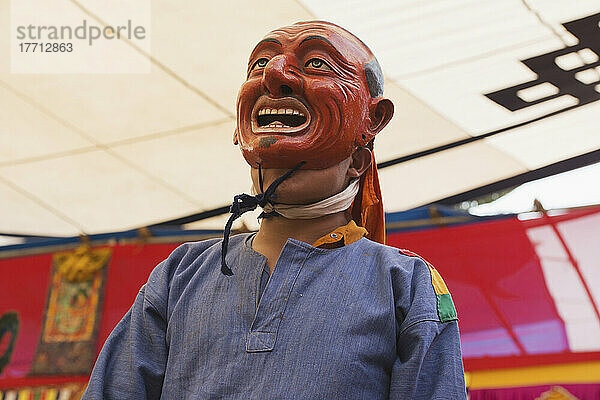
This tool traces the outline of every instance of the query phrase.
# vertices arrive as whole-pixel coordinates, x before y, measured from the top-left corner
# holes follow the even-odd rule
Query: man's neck
[[[288,239],[291,238],[311,244],[324,235],[348,223],[349,220],[344,211],[314,219],[298,220],[287,219],[279,216],[266,218],[262,220],[260,228],[252,244],[252,248],[256,251],[264,255],[267,259],[267,264],[272,274],[282,249]]]

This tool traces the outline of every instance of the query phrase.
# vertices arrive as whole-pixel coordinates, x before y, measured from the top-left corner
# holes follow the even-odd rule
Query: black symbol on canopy
[[[564,95],[570,95],[578,100],[577,107],[600,100],[600,12],[583,18],[568,22],[563,24],[566,30],[578,39],[579,44],[520,61],[538,75],[537,79],[493,92],[484,95],[511,111],[515,111],[557,98]],[[536,90],[537,95],[527,95],[527,89]]]

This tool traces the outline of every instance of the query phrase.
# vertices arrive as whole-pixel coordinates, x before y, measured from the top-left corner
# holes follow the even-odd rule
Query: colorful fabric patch
[[[83,246],[74,251],[57,253],[53,255],[53,266],[45,316],[42,326],[42,332],[32,366],[30,375],[85,374],[90,372],[95,356],[96,337],[100,318],[101,303],[106,269],[111,253],[110,249],[93,249]]]
[[[437,299],[438,316],[441,322],[445,322],[457,319],[457,313],[450,294],[448,293],[441,295],[436,295]]]
[[[413,257],[418,257],[426,263],[430,271],[432,284],[437,300],[437,307],[438,317],[441,322],[445,322],[457,319],[457,313],[452,298],[446,285],[438,271],[434,268],[432,264],[414,252],[404,249],[400,249],[400,252],[405,255]]]

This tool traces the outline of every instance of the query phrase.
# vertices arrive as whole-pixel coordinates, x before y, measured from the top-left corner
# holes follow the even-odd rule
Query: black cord
[[[262,193],[264,192],[263,185],[263,179],[261,169],[261,165],[262,164],[258,163],[258,168],[259,182],[260,192]]]

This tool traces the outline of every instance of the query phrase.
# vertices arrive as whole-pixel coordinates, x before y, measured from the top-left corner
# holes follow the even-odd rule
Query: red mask
[[[255,169],[260,162],[262,168],[291,168],[302,161],[306,162],[302,169],[321,169],[330,167],[349,157],[357,147],[366,145],[379,130],[373,124],[371,117],[375,110],[377,89],[372,97],[373,88],[367,84],[368,75],[375,80],[374,72],[381,74],[378,65],[369,49],[353,35],[338,26],[324,22],[304,22],[275,30],[258,43],[250,56],[247,79],[240,89],[237,104],[237,127],[234,137],[234,143],[239,144],[244,158]],[[376,64],[378,69],[369,72],[367,66]]]

